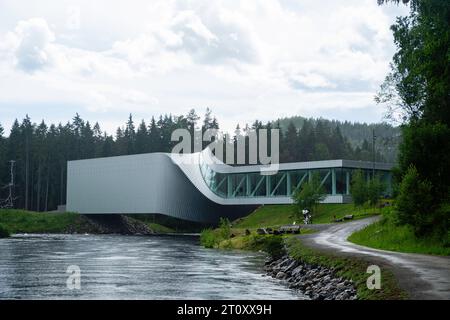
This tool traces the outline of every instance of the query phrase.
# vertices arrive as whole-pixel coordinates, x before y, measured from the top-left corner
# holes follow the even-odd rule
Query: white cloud
[[[377,6],[375,0],[318,1],[308,0],[300,2],[288,0],[248,1],[221,0],[215,1],[156,0],[150,3],[144,0],[132,0],[125,4],[103,0],[96,1],[80,0],[75,7],[65,2],[40,1],[38,5],[24,6],[21,0],[4,0],[0,8],[0,119],[2,115],[1,104],[27,101],[26,105],[62,104],[82,106],[88,115],[97,117],[111,112],[117,115],[117,123],[122,123],[129,111],[148,118],[159,113],[185,113],[191,107],[202,109],[211,106],[227,130],[234,127],[236,122],[251,122],[255,119],[269,120],[281,116],[298,114],[314,116],[339,114],[338,110],[366,109],[373,105],[373,95],[388,70],[388,64],[394,49],[389,28],[395,14],[406,13],[407,9],[394,6]],[[27,107],[23,107],[23,114],[27,113]]]
[[[8,36],[16,46],[13,48],[14,52],[16,66],[20,69],[26,72],[33,72],[43,68],[52,63],[51,49],[51,45],[55,38],[54,34],[50,29],[46,21],[41,18],[33,18],[25,21],[19,21],[13,33],[8,35]]]

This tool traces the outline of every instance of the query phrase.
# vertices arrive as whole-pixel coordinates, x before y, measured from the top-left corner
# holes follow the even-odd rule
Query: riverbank
[[[223,240],[214,248],[225,249],[236,249],[254,251],[262,251],[268,253],[269,259],[264,268],[267,275],[285,282],[289,288],[300,291],[311,299],[324,300],[352,300],[356,299],[369,300],[398,300],[407,298],[407,294],[400,289],[393,273],[387,268],[382,268],[381,275],[384,284],[380,290],[368,290],[366,282],[368,277],[367,268],[371,263],[366,260],[355,258],[348,258],[340,257],[331,253],[309,248],[302,243],[302,235],[263,235],[251,234],[244,236],[238,236],[228,240]]]
[[[7,234],[27,233],[30,234],[36,233],[67,234],[110,234],[114,233],[123,234],[153,234],[154,232],[148,225],[130,217],[122,215],[91,215],[87,216],[69,212],[61,213],[37,212],[33,212],[21,210],[0,210],[0,224]]]
[[[305,295],[314,300],[356,300],[357,296],[355,287],[353,281],[337,276],[334,270],[318,265],[309,264],[301,260],[295,259],[288,255],[286,255],[278,259],[271,259],[266,262],[264,269],[269,276],[283,281],[287,283],[289,288],[300,290]]]
[[[389,268],[383,268],[381,274],[383,281],[382,289],[368,290],[366,281],[368,277],[367,268],[371,263],[367,260],[354,257],[343,257],[309,247],[303,243],[302,238],[310,236],[315,236],[317,232],[335,224],[320,224],[301,226],[300,235],[260,235],[256,233],[257,228],[269,227],[276,228],[284,224],[291,224],[295,218],[295,213],[290,206],[263,206],[248,216],[237,220],[230,224],[223,223],[216,229],[205,229],[201,235],[201,242],[205,247],[223,249],[235,249],[267,252],[271,258],[265,268],[267,275],[285,281],[286,285],[295,290],[299,290],[312,299],[357,299],[382,300],[403,299],[407,298],[407,294],[399,288],[396,278]],[[340,218],[344,215],[352,214],[358,218],[364,218],[379,213],[383,209],[373,209],[369,212],[363,209],[357,209],[355,213],[353,205],[322,205],[318,207],[322,214],[316,221],[330,222],[336,218]],[[281,215],[275,211],[282,208]]]
[[[398,282],[390,268],[380,268],[382,285],[379,289],[369,289],[367,285],[367,280],[371,274],[367,272],[369,266],[373,264],[370,260],[354,257],[339,255],[331,251],[325,251],[306,245],[301,237],[294,237],[286,241],[287,252],[293,259],[312,266],[319,266],[324,268],[336,278],[350,281],[356,292],[357,299],[366,300],[401,300],[409,298],[407,293],[399,287]],[[310,280],[314,284],[320,283],[320,278],[314,277]],[[319,286],[319,294],[323,287]]]

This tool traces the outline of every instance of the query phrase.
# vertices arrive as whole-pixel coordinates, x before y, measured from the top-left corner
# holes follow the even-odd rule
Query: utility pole
[[[8,198],[4,200],[0,200],[0,208],[4,208],[6,209],[13,208],[14,206],[14,199],[13,195],[14,183],[14,167],[15,163],[14,159],[9,161],[10,165],[10,183],[4,187],[8,187],[9,191],[9,193]]]

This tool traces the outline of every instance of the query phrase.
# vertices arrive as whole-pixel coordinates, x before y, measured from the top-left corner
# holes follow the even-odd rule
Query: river
[[[131,236],[109,235],[16,235],[11,238],[0,240],[0,299],[306,299],[301,294],[288,288],[278,280],[263,276],[262,268],[264,257],[261,253],[207,249],[200,247],[197,236]],[[80,271],[80,289],[69,289],[67,283],[70,274],[66,273],[69,266]],[[76,280],[68,283],[75,284]]]

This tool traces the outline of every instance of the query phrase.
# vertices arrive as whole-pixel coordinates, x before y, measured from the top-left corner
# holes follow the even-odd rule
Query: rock
[[[265,269],[269,275],[276,279],[283,280],[289,288],[299,290],[312,299],[319,300],[352,300],[357,299],[356,291],[352,281],[336,276],[333,269],[329,269],[321,266],[308,264],[294,259],[286,255],[277,260],[272,260],[266,261]]]
[[[298,266],[292,270],[292,274],[294,277],[299,274],[303,271],[303,266],[301,265],[299,266]]]
[[[294,261],[292,261],[289,265],[284,267],[281,269],[283,272],[287,272],[293,269],[297,266],[297,263],[294,259]]]

